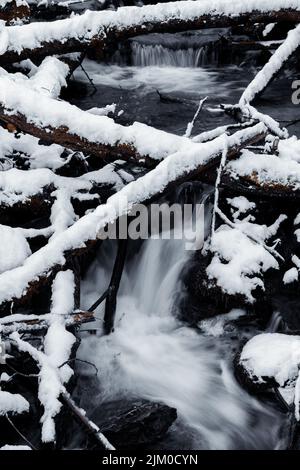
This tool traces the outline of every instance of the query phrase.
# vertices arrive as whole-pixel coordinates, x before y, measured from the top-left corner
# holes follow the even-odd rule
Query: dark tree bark
[[[6,3],[4,6],[0,7],[0,20],[4,20],[5,21],[7,25],[12,24],[15,20],[20,19],[25,19],[29,18],[30,14],[30,9],[28,5],[17,5],[17,2],[14,0],[11,1]]]

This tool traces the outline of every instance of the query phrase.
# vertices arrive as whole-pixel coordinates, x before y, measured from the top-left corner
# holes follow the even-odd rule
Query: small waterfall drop
[[[278,330],[282,321],[282,317],[280,313],[281,312],[275,311],[272,316],[270,320],[269,324],[266,331],[269,333],[276,333]]]
[[[208,62],[207,48],[205,46],[197,49],[191,47],[184,49],[174,49],[163,46],[159,44],[154,45],[150,44],[145,44],[134,41],[131,44],[131,51],[132,65],[145,67],[146,66],[171,67],[198,67],[206,65]]]
[[[219,342],[223,339],[206,336],[180,322],[176,315],[176,304],[183,290],[180,275],[192,252],[185,250],[184,240],[150,238],[145,241],[133,257],[126,264],[119,292],[114,332],[108,336],[100,334],[84,337],[79,350],[79,357],[84,360],[93,361],[98,369],[98,391],[93,400],[90,395],[82,405],[101,406],[101,402],[130,398],[143,398],[164,403],[177,409],[178,418],[169,432],[163,448],[192,449],[274,449],[278,444],[278,432],[280,421],[275,413],[249,395],[236,383],[231,368],[231,359],[227,361]],[[115,246],[110,242],[104,243],[82,286],[83,309],[87,307],[107,288],[115,254]],[[96,314],[100,319],[103,314],[103,309]]]

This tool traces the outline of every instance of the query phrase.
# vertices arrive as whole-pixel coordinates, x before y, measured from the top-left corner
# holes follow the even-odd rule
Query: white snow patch
[[[297,268],[294,267],[285,272],[285,273],[283,277],[283,283],[285,284],[289,284],[293,282],[298,281],[298,278],[299,276]]]
[[[13,394],[6,391],[4,391],[0,390],[0,415],[5,415],[5,414],[10,412],[18,414],[29,411],[29,404],[27,400],[22,396],[19,394]]]
[[[264,37],[268,36],[272,31],[276,25],[278,23],[269,23],[269,25],[268,23],[262,33]]]
[[[251,303],[255,300],[251,292],[258,287],[264,289],[264,284],[262,280],[258,275],[272,268],[277,270],[279,266],[275,258],[266,250],[262,244],[252,241],[247,235],[237,228],[231,228],[226,225],[222,225],[215,232],[211,239],[209,249],[214,255],[212,260],[206,270],[208,277],[230,295],[234,295],[238,294],[242,295]]]
[[[1,239],[0,248],[0,273],[15,268],[23,263],[27,257],[31,255],[31,251],[28,243],[21,231],[16,228],[12,228],[8,226],[0,225],[0,241]]]
[[[6,444],[0,448],[0,450],[7,451],[27,451],[32,449],[28,446],[24,445],[12,445]]]
[[[231,198],[227,198],[227,202],[237,211],[232,210],[234,219],[238,218],[240,214],[244,214],[253,209],[257,206],[254,202],[250,202],[246,197],[242,196],[236,196],[238,197]]]
[[[256,154],[249,150],[243,150],[239,159],[231,162],[228,164],[227,169],[233,176],[238,175],[243,177],[252,175],[262,185],[279,185],[288,186],[293,190],[298,190],[300,187],[300,165],[297,161],[284,159],[274,155],[262,155]]]
[[[256,377],[261,383],[265,383],[265,378],[274,378],[278,384],[282,387],[288,382],[293,381],[298,377],[298,372],[300,361],[300,336],[290,336],[278,333],[264,333],[251,338],[243,349],[240,358],[240,362],[252,378]]]

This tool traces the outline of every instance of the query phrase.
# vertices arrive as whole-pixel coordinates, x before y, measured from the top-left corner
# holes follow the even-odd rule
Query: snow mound
[[[4,415],[9,412],[17,413],[21,413],[29,411],[29,404],[25,398],[19,394],[13,394],[6,391],[1,391],[0,389],[0,415]]]
[[[263,333],[252,338],[243,348],[240,358],[240,363],[246,370],[250,377],[257,378],[260,383],[265,383],[266,378],[273,378],[279,386],[283,387],[288,382],[295,380],[298,375],[298,371],[300,360],[300,336],[290,336],[278,333]]]
[[[31,255],[31,251],[28,243],[26,239],[22,233],[18,229],[14,229],[8,226],[0,225],[0,237],[1,241],[0,248],[0,273],[14,268],[20,266],[24,262],[27,257]]]
[[[256,154],[248,150],[243,150],[241,157],[237,160],[229,163],[227,168],[233,177],[240,176],[245,177],[252,176],[259,185],[276,185],[289,186],[294,190],[298,190],[300,187],[300,165],[297,161],[298,155],[296,151],[290,154],[292,157],[289,159],[285,158],[281,158],[275,155],[262,155]],[[285,150],[282,155],[286,155]]]
[[[214,255],[212,260],[206,271],[210,280],[214,280],[224,291],[230,295],[243,295],[251,303],[255,301],[252,292],[258,287],[264,289],[264,284],[261,278],[257,276],[271,268],[278,269],[278,264],[275,258],[265,249],[263,245],[253,242],[249,237],[237,228],[233,229],[223,224],[215,233],[211,240],[210,250]]]

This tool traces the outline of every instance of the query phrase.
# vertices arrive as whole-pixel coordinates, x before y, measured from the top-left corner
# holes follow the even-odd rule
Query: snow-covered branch
[[[242,1],[230,2],[226,0],[196,0],[194,1],[180,1],[140,7],[126,7],[120,8],[116,11],[87,11],[82,15],[50,23],[34,23],[20,27],[16,26],[8,28],[7,32],[8,38],[6,50],[2,57],[2,63],[19,61],[24,58],[57,54],[61,53],[61,51],[68,52],[83,50],[88,46],[96,46],[98,54],[103,53],[107,44],[141,34],[149,32],[168,32],[215,27],[221,27],[244,23],[250,21],[254,23],[259,22],[266,22],[289,21],[296,23],[300,21],[300,8],[298,0],[274,0],[270,3],[263,0],[250,0],[246,3]]]
[[[300,45],[300,25],[299,25],[289,32],[287,38],[274,53],[266,64],[255,77],[245,90],[242,95],[239,102],[241,109],[250,104],[257,96],[263,92],[271,81],[276,75],[281,70],[293,53],[297,50]]]
[[[127,185],[116,194],[110,197],[106,204],[101,205],[93,212],[83,217],[73,225],[50,241],[47,245],[26,259],[23,265],[0,275],[0,303],[24,296],[25,292],[34,281],[48,274],[56,265],[65,265],[65,253],[76,248],[83,248],[88,241],[97,239],[100,231],[122,215],[128,213],[137,204],[148,201],[164,191],[171,185],[192,177],[215,165],[220,161],[224,144],[224,140],[222,136],[208,143],[193,145],[192,150],[189,146],[167,157],[153,170]],[[228,160],[235,157],[241,148],[264,138],[266,134],[266,128],[262,123],[253,127],[239,131],[233,135],[228,137]]]

